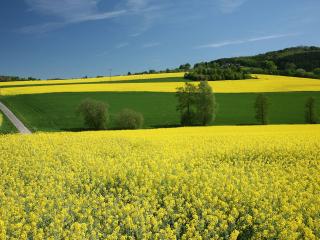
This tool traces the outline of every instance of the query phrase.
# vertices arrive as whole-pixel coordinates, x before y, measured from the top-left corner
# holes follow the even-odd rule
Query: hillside
[[[230,64],[239,65],[243,67],[248,68],[249,72],[254,73],[266,73],[296,76],[307,77],[320,77],[320,48],[313,46],[303,46],[299,47],[286,48],[282,50],[269,52],[262,54],[251,56],[229,58],[225,58],[219,59],[209,63],[216,63],[221,65],[225,65]],[[195,65],[196,66],[203,64],[204,63],[200,63]],[[276,65],[272,65],[273,62]]]

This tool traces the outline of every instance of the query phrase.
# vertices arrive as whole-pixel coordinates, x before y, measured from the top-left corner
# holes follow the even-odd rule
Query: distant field
[[[145,76],[145,78],[125,81],[120,79],[112,82],[102,82],[98,83],[91,80],[67,80],[59,82],[60,81],[50,81],[50,85],[40,81],[40,83],[35,85],[38,81],[31,81],[29,86],[25,85],[17,86],[16,82],[11,85],[3,85],[1,91],[1,95],[13,95],[32,94],[49,93],[72,92],[153,92],[175,92],[177,87],[183,86],[185,79],[176,77],[172,78],[156,78],[150,79]],[[311,91],[320,91],[320,80],[315,79],[299,78],[280,76],[257,75],[258,79],[219,81],[214,81],[210,83],[216,93],[243,93],[266,92],[288,92]]]
[[[167,78],[183,78],[185,74],[184,72],[181,73],[172,73],[150,74],[143,74],[137,75],[119,76],[103,77],[95,78],[81,78],[77,79],[55,80],[45,80],[23,81],[1,82],[0,83],[0,87],[21,86],[47,85],[53,85],[62,84],[60,85],[71,84],[91,83],[112,82],[132,81],[139,80],[152,81],[155,79],[161,79],[165,82]]]
[[[9,120],[5,117],[3,113],[2,114],[0,110],[0,134],[11,133],[15,133],[16,131],[15,127],[13,126]]]
[[[179,116],[175,109],[177,104],[174,92],[178,86],[183,86],[185,80],[183,77],[184,73],[173,74],[153,74],[97,78],[88,79],[66,80],[31,81],[0,83],[0,97],[19,117],[27,126],[36,131],[47,131],[80,130],[84,128],[80,117],[75,114],[75,110],[80,102],[86,98],[91,98],[103,101],[110,105],[111,119],[114,119],[116,113],[123,108],[131,108],[142,113],[145,118],[145,128],[179,126]],[[253,103],[258,92],[267,92],[272,103],[270,111],[270,122],[274,124],[291,124],[304,123],[304,105],[308,97],[313,96],[320,102],[320,80],[280,76],[256,75],[258,79],[209,82],[216,94],[219,108],[215,125],[231,125],[256,124],[253,109]],[[111,120],[111,128],[115,126]]]
[[[179,117],[176,111],[176,99],[174,93],[129,92],[98,92],[94,93],[60,93],[8,96],[1,98],[21,119],[24,123],[36,131],[47,131],[78,130],[84,128],[81,118],[75,114],[76,107],[84,98],[91,98],[107,102],[110,106],[110,110],[112,117],[123,108],[131,108],[137,111],[142,112],[145,118],[145,128],[156,127],[175,126],[179,124]],[[304,105],[307,98],[313,96],[320,102],[320,93],[316,92],[291,92],[287,93],[266,93],[271,102],[270,113],[270,122],[273,124],[285,124],[304,123]],[[256,95],[255,93],[238,93],[236,94],[216,94],[217,101],[219,105],[219,110],[214,125],[235,125],[256,124],[253,106]]]

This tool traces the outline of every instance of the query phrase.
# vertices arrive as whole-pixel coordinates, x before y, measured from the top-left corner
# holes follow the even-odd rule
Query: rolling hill
[[[264,61],[273,61],[277,65],[279,70],[285,70],[288,63],[293,63],[297,68],[301,68],[307,71],[312,71],[315,69],[320,67],[320,48],[312,46],[310,47],[299,47],[287,48],[282,50],[269,52],[261,54],[255,56],[251,56],[228,58],[224,58],[213,61],[222,64],[232,63],[233,64],[239,64],[246,67],[254,67],[259,68],[263,67]]]

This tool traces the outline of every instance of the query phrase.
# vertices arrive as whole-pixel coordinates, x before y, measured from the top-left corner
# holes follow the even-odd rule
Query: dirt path
[[[1,102],[0,103],[0,109],[17,129],[21,134],[30,134],[32,133],[9,109]]]

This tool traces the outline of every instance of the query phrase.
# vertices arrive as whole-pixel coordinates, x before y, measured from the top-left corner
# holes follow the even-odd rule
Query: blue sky
[[[193,63],[225,57],[255,54],[299,45],[320,45],[320,0],[196,0],[33,0],[11,0],[0,2],[0,75],[34,76],[38,78],[73,77],[104,75],[108,75],[111,68],[113,74],[141,71],[149,69],[163,69],[176,67],[187,62]]]

